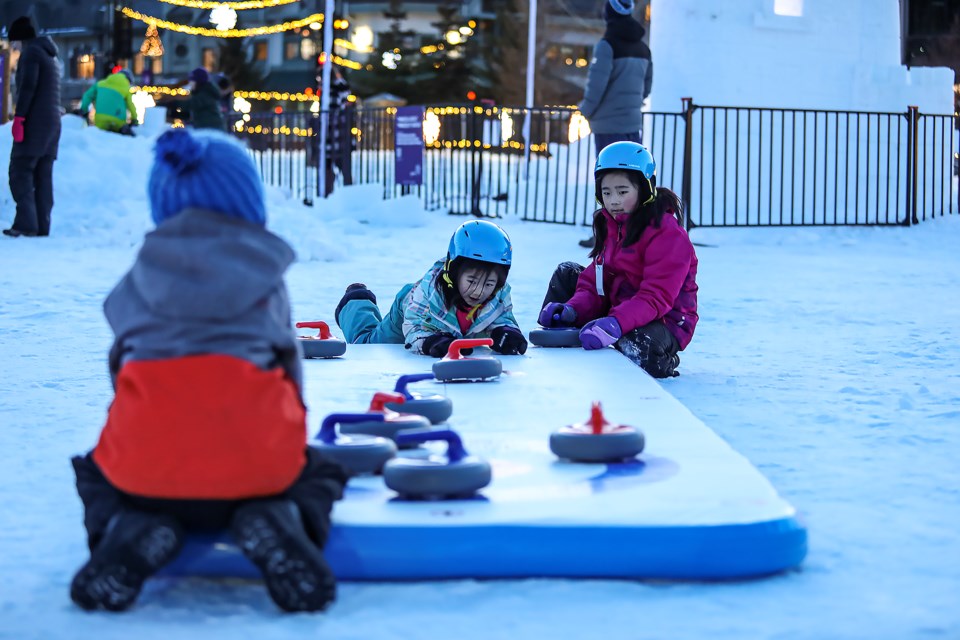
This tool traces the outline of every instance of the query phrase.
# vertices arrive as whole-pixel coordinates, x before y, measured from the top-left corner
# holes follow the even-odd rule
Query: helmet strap
[[[450,273],[451,261],[449,256],[445,263],[443,268],[441,277],[443,281],[447,287],[453,289],[454,285],[450,277]]]
[[[656,190],[651,180],[647,179],[648,184],[650,188],[650,192],[651,194],[646,201],[643,202],[641,206],[646,206],[646,205],[654,202],[656,198]]]

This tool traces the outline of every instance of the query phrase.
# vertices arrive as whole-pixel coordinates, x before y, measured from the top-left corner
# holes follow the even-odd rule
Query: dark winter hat
[[[209,74],[207,70],[202,67],[198,67],[191,71],[188,77],[189,80],[200,84],[204,83],[209,82]]]
[[[206,209],[263,226],[266,220],[264,193],[261,178],[254,163],[243,146],[233,138],[224,133],[212,130],[191,130],[178,127],[161,135],[155,145],[155,158],[148,184],[148,193],[153,221],[158,225],[188,208]]]
[[[608,0],[607,6],[605,8],[607,11],[607,17],[610,18],[610,9],[615,15],[628,16],[632,14],[634,10],[635,4],[634,0]]]
[[[35,25],[29,16],[21,16],[13,21],[10,26],[8,40],[13,41],[34,39],[37,35]]]

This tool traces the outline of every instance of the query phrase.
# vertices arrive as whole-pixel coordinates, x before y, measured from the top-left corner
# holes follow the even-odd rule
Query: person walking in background
[[[228,116],[232,110],[233,93],[234,89],[233,84],[229,77],[223,73],[215,73],[211,81],[216,85],[220,96],[219,103],[220,113],[224,120],[227,130],[229,130]]]
[[[23,16],[14,20],[8,31],[9,40],[14,43],[22,42],[21,54],[15,77],[17,95],[12,126],[13,142],[9,166],[9,184],[16,207],[15,219],[10,228],[2,231],[9,237],[49,235],[53,203],[53,165],[56,160],[61,130],[60,81],[62,70],[57,47],[48,36],[38,36],[35,25],[29,17]]]
[[[216,129],[222,131],[226,130],[225,120],[221,110],[221,90],[211,82],[209,73],[205,68],[199,67],[190,72],[188,79],[191,85],[191,94],[187,99],[180,101],[180,105],[184,110],[192,126],[197,129]]]
[[[133,79],[132,73],[126,69],[121,69],[92,86],[84,93],[79,110],[82,117],[87,118],[90,106],[95,108],[94,123],[97,128],[104,130],[132,135],[129,127],[137,124],[137,114],[130,90]]]
[[[633,18],[634,0],[609,0],[604,5],[605,32],[603,38],[596,44],[590,65],[583,99],[578,109],[589,122],[598,155],[609,144],[619,141],[642,142],[642,105],[652,89],[653,71],[651,52],[642,39],[646,32],[641,24]],[[585,248],[594,247],[595,240],[592,236],[578,243]]]
[[[330,101],[328,107],[330,113],[327,129],[327,161],[326,172],[327,196],[333,192],[333,184],[337,177],[334,167],[339,171],[345,187],[353,185],[353,105],[350,101],[350,85],[335,64],[330,77]],[[315,144],[319,148],[321,136],[317,135]]]

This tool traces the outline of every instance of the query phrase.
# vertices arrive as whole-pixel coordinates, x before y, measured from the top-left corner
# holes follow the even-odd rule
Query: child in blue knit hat
[[[262,571],[270,597],[286,611],[320,611],[335,598],[335,579],[321,552],[329,531],[331,505],[340,498],[347,478],[342,468],[307,446],[300,355],[283,274],[295,257],[289,245],[264,228],[266,217],[261,179],[244,147],[224,134],[173,129],[158,138],[148,189],[152,216],[157,228],[148,234],[134,264],[106,299],[103,310],[116,338],[108,357],[115,394],[97,445],[90,453],[73,459],[91,555],[71,583],[71,599],[83,609],[125,610],[135,602],[145,580],[178,555],[186,532],[229,530],[243,553]]]

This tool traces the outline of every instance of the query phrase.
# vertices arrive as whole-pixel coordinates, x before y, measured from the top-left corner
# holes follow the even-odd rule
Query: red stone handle
[[[484,346],[492,346],[494,341],[490,338],[471,338],[469,339],[457,339],[452,342],[448,348],[448,352],[446,357],[452,360],[458,360],[463,357],[460,352],[463,349]]]
[[[405,396],[401,393],[395,392],[381,392],[383,391],[375,393],[371,401],[370,406],[368,411],[373,412],[387,412],[388,410],[385,405],[389,403],[403,404],[406,400]]]
[[[295,326],[297,328],[314,328],[319,329],[318,338],[321,339],[327,339],[331,338],[331,333],[328,324],[322,321],[309,321],[307,322],[297,322]]]

